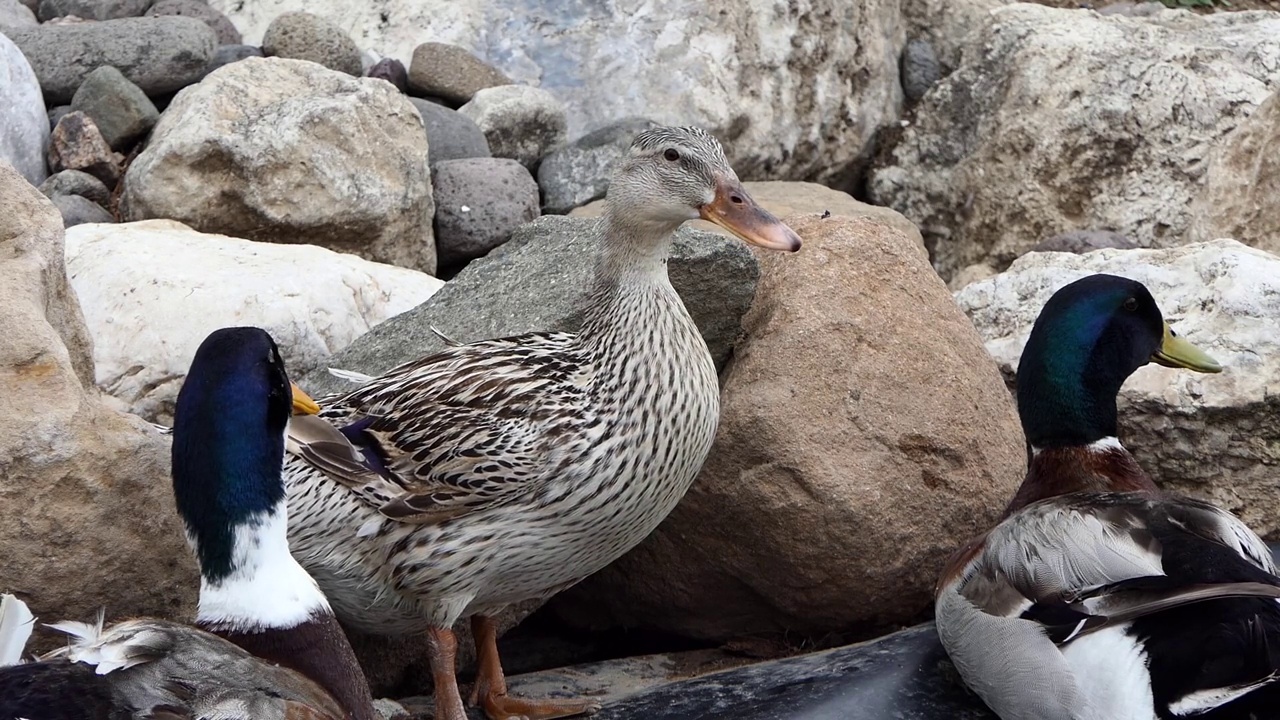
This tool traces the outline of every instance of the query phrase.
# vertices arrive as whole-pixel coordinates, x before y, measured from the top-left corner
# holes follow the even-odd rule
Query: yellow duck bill
[[[1223,367],[1209,355],[1175,333],[1169,324],[1165,321],[1163,339],[1160,348],[1151,356],[1151,361],[1164,366],[1174,368],[1182,368],[1205,373],[1220,373]]]

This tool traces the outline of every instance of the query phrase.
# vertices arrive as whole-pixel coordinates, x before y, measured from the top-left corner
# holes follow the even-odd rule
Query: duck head
[[[1033,448],[1085,445],[1116,435],[1116,398],[1123,383],[1136,369],[1150,362],[1207,373],[1220,372],[1220,364],[1172,331],[1146,286],[1136,281],[1112,275],[1096,274],[1078,280],[1058,290],[1046,303],[1033,328],[1022,355],[1017,372],[1017,396],[1019,413],[1027,439]]]
[[[694,127],[659,127],[639,134],[634,140],[627,156],[617,166],[610,182],[607,214],[616,222],[643,228],[655,236],[669,236],[683,222],[700,218],[714,223],[747,242],[764,248],[793,252],[800,248],[801,240],[788,226],[757,204],[743,188],[717,140],[704,130]]]
[[[245,327],[216,330],[199,347],[177,399],[173,432],[172,473],[175,500],[202,575],[197,623],[212,630],[253,630],[296,627],[318,614],[329,614],[329,605],[311,577],[294,561],[288,550],[285,488],[282,476],[286,429],[296,401],[275,341],[262,329]]]

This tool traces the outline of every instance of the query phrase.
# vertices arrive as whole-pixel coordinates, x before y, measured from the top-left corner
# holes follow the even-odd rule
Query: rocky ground
[[[207,332],[232,323],[264,326],[279,340],[294,377],[317,396],[351,387],[328,368],[373,374],[442,346],[437,330],[459,341],[578,326],[608,169],[638,132],[660,123],[700,124],[718,135],[752,195],[791,223],[807,244],[795,257],[759,256],[702,222],[681,229],[669,270],[721,369],[724,414],[714,450],[692,491],[652,537],[616,564],[542,606],[513,612],[502,646],[517,689],[599,694],[607,717],[790,717],[801,707],[851,718],[989,717],[956,682],[928,627],[932,582],[945,555],[995,518],[1025,470],[1024,445],[1008,390],[1024,340],[1042,303],[1057,287],[1092,271],[1142,279],[1176,327],[1227,366],[1214,377],[1145,367],[1121,393],[1124,439],[1161,484],[1229,507],[1270,540],[1280,539],[1280,88],[1280,3],[1262,0],[1167,7],[1159,3],[1005,3],[1000,0],[823,0],[751,11],[738,2],[655,0],[637,17],[619,2],[546,4],[529,0],[280,0],[0,0],[0,363],[0,590],[20,594],[43,617],[144,614],[189,618],[197,586],[167,490],[167,441],[146,422],[168,422],[186,366]],[[428,716],[430,686],[420,640],[353,638],[376,691]]]

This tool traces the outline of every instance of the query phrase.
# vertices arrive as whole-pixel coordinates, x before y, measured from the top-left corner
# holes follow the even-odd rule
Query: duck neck
[[[253,655],[297,671],[325,689],[354,720],[373,720],[372,697],[365,677],[352,650],[327,601],[314,580],[291,555],[287,541],[287,509],[282,499],[271,511],[257,514],[232,525],[221,541],[229,543],[231,562],[228,572],[202,572],[197,626],[231,641]],[[192,542],[198,547],[201,541],[193,537]],[[219,542],[215,536],[205,541]]]
[[[1157,487],[1115,436],[1110,436],[1090,443],[1077,445],[1057,445],[1045,448],[1031,446],[1028,472],[1017,492],[1005,510],[1004,517],[1008,517],[1028,505],[1041,500],[1078,492],[1159,492]]]
[[[607,212],[601,222],[602,235],[588,307],[580,334],[584,342],[592,343],[613,338],[622,330],[634,331],[636,323],[643,322],[646,308],[674,303],[683,308],[669,280],[667,264],[677,223],[645,221],[628,217],[623,213]]]
[[[314,613],[303,623],[287,629],[269,628],[257,631],[219,630],[212,631],[257,657],[294,670],[321,686],[342,706],[350,720],[374,720],[378,717],[373,708],[373,700],[368,683],[343,630],[331,612]]]

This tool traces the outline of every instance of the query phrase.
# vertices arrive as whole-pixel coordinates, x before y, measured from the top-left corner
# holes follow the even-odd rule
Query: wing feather
[[[290,454],[352,490],[388,518],[401,522],[430,523],[506,502],[536,489],[558,458],[554,441],[579,421],[591,367],[586,358],[573,350],[571,333],[545,333],[455,346],[392,370],[345,395],[325,400],[321,415],[296,418],[289,430]]]

